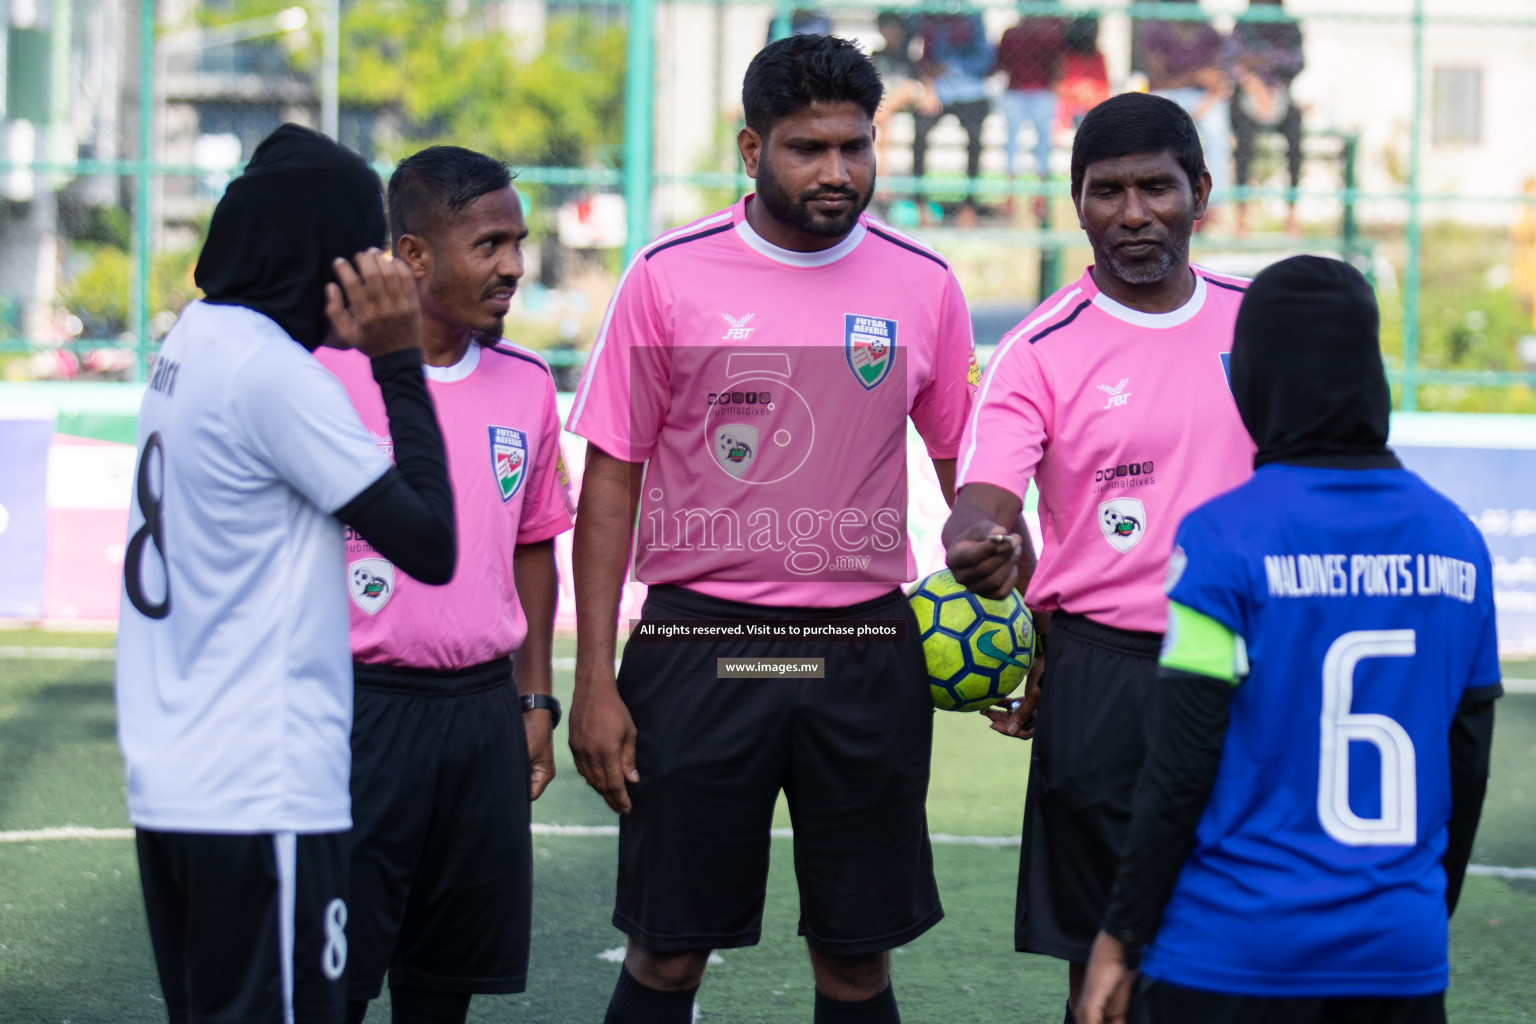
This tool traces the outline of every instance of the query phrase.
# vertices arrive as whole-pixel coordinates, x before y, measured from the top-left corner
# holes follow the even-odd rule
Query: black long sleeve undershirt
[[[1183,865],[1193,847],[1196,831],[1216,780],[1224,744],[1233,689],[1230,683],[1210,677],[1166,668],[1161,671],[1153,707],[1152,737],[1134,796],[1132,822],[1102,928],[1125,943],[1129,962],[1136,964],[1143,946],[1153,938]],[[1493,700],[1502,690],[1490,686],[1464,698],[1450,729],[1452,813],[1449,822],[1449,840],[1443,864],[1447,874],[1447,909],[1454,911],[1468,863],[1486,789],[1493,730]]]
[[[1135,958],[1155,933],[1178,876],[1194,842],[1196,829],[1215,783],[1227,729],[1233,685],[1217,678],[1162,668],[1152,704],[1153,721],[1148,751],[1134,792],[1132,821],[1102,928],[1125,943],[1128,956]]]
[[[1446,898],[1448,913],[1454,913],[1463,883],[1482,809],[1488,780],[1494,722],[1494,699],[1502,693],[1502,686],[1489,688],[1463,698],[1449,733],[1452,807],[1448,827],[1448,841],[1443,863],[1447,878]]]
[[[424,384],[420,349],[393,352],[371,360],[372,373],[381,390],[394,447],[395,465],[335,513],[384,557],[421,582],[440,585],[452,579],[456,558],[456,535],[453,497],[447,473],[445,452],[432,401]]]

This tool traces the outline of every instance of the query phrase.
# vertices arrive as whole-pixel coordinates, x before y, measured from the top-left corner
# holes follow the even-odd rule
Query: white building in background
[[[1536,1],[1484,0],[1476,5],[1477,20],[1529,21],[1524,25],[1470,23],[1465,0],[1423,0],[1424,12],[1420,187],[1424,193],[1506,198],[1518,194],[1524,181],[1536,175],[1536,119],[1529,104],[1536,93]],[[1369,192],[1400,192],[1406,188],[1413,101],[1413,0],[1287,0],[1286,8],[1301,20],[1307,64],[1292,88],[1309,132],[1327,131],[1358,135],[1358,187]],[[659,176],[726,167],[739,114],[741,79],[752,57],[767,39],[774,6],[661,2],[657,17],[656,163]],[[1125,84],[1131,68],[1131,21],[1124,5],[1067,3],[1101,12],[1100,43],[1114,88]],[[1423,216],[1494,225],[1508,223],[1513,213],[1508,202],[1427,203]],[[831,9],[837,31],[871,46],[880,44],[873,20],[877,8],[904,6],[893,3]],[[676,223],[704,212],[696,190],[662,186],[657,195],[657,224]],[[941,172],[963,171],[962,134],[951,118],[934,131],[932,167]],[[1318,158],[1304,170],[1303,189],[1330,193],[1341,187],[1338,166]],[[1002,117],[995,113],[987,124],[984,171],[1002,171]],[[1202,0],[1202,7],[1224,33],[1247,5],[1243,0]],[[1407,214],[1403,202],[1364,204],[1358,212],[1366,222],[1399,223]],[[1016,17],[1010,7],[983,7],[989,36],[994,42]],[[901,143],[911,130],[898,117],[889,173],[905,173],[910,165]],[[1309,212],[1319,217],[1337,216],[1337,202],[1316,201]],[[1068,153],[1062,145],[1054,158],[1060,173],[1066,174]]]
[[[137,86],[132,55],[137,39],[137,4],[113,0],[0,0],[0,159],[13,165],[41,162],[70,164],[78,160],[114,161],[132,153],[130,139],[136,123],[133,105]],[[59,247],[60,218],[87,216],[90,209],[119,206],[125,199],[120,180],[111,176],[75,177],[14,167],[0,174],[0,335],[46,340],[57,334],[54,307],[63,256]]]

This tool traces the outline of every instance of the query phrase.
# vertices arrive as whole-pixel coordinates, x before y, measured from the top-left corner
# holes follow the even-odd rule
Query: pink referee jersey
[[[436,669],[463,668],[508,655],[520,645],[528,630],[513,578],[514,547],[547,540],[572,527],[574,509],[559,445],[559,421],[554,383],[547,366],[537,356],[503,341],[486,348],[471,342],[462,360],[450,367],[424,367],[442,433],[454,495],[458,543],[457,571],[449,584],[429,587],[398,571],[362,539],[347,529],[347,580],[351,601],[351,644],[355,661]],[[315,356],[340,379],[381,451],[393,453],[384,406],[366,356],[322,348]]]
[[[1228,368],[1235,318],[1247,281],[1195,268],[1195,291],[1184,307],[1155,315],[1130,309],[1098,291],[1090,271],[1045,301],[1035,315],[1005,336],[987,368],[957,466],[957,484],[989,483],[1022,497],[1032,476],[1037,483],[1043,548],[1025,598],[1029,607],[1072,612],[1121,629],[1160,633],[1166,626],[1165,577],[1176,530],[1186,512],[1245,481],[1252,474],[1253,445],[1242,424],[1231,395]]]
[[[970,405],[973,359],[970,318],[960,286],[944,259],[871,217],[862,216],[847,238],[821,253],[792,252],[767,243],[745,221],[747,200],[654,241],[634,259],[620,283],[575,398],[567,427],[617,459],[647,463],[635,544],[635,576],[645,583],[673,583],[722,599],[784,607],[838,607],[878,597],[916,575],[906,531],[905,436],[909,416],[935,459],[955,458]]]

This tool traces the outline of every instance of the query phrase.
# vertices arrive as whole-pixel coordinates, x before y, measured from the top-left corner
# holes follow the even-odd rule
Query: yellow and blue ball
[[[1011,694],[1026,677],[1036,649],[1036,636],[1029,613],[1016,590],[999,600],[986,599],[967,591],[946,568],[925,578],[908,595],[920,628],[934,706],[940,710],[976,711]]]

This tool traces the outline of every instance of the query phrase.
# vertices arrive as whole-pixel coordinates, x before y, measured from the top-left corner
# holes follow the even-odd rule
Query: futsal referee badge
[[[893,364],[893,354],[896,343],[897,321],[882,318],[845,314],[845,350],[848,364],[861,386],[871,391],[886,379]]]
[[[388,603],[394,592],[395,572],[392,562],[379,558],[367,558],[352,562],[348,568],[349,591],[355,604],[368,615],[375,615]]]
[[[506,502],[518,493],[526,476],[527,448],[527,433],[512,428],[489,426],[489,432],[493,470],[502,501]]]

